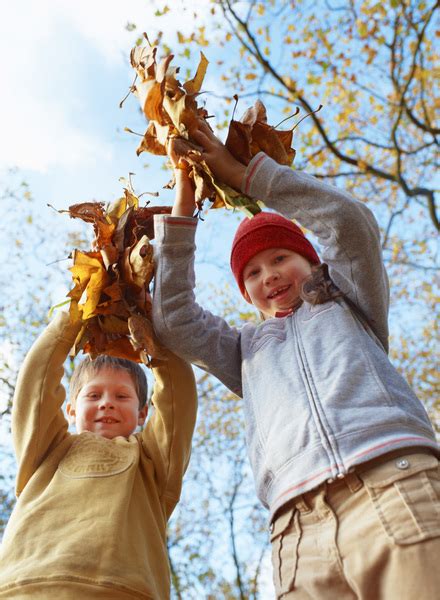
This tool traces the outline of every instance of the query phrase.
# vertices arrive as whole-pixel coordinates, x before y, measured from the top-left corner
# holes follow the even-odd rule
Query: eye
[[[97,400],[99,398],[99,394],[96,392],[88,392],[86,395],[87,398],[93,400]]]
[[[254,268],[246,272],[245,279],[247,279],[253,277],[254,277],[259,274],[259,270],[258,268]]]
[[[277,263],[279,263],[283,261],[286,257],[286,255],[282,255],[284,254],[280,255],[277,255],[274,260]]]

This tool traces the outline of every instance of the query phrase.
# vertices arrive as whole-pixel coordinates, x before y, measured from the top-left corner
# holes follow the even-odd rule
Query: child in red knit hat
[[[191,137],[204,149],[203,158],[219,180],[261,201],[282,215],[265,212],[242,222],[234,239],[230,265],[243,296],[262,313],[263,323],[236,329],[196,304],[194,293],[194,191],[183,161],[170,150],[170,156],[176,167],[177,193],[172,215],[156,216],[157,272],[152,318],[160,339],[175,352],[216,376],[244,401],[248,450],[259,498],[269,512],[276,598],[398,600],[433,599],[440,588],[440,571],[436,565],[440,551],[440,478],[437,446],[431,424],[421,403],[388,359],[388,281],[382,261],[379,228],[369,208],[339,190],[305,174],[277,164],[261,152],[246,166],[236,161],[203,121]],[[311,244],[291,218],[315,233],[322,249],[322,264]]]
[[[265,250],[272,249],[277,247],[292,251],[300,256],[311,265],[317,265],[320,261],[314,248],[304,235],[300,228],[291,221],[275,213],[261,212],[252,219],[245,219],[240,225],[234,238],[231,253],[231,268],[242,294],[250,301],[243,278],[244,271],[254,257]]]

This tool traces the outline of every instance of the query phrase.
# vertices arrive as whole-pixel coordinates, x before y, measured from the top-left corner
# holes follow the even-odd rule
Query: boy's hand
[[[202,156],[205,161],[215,176],[224,183],[240,191],[246,168],[243,164],[236,160],[223,144],[214,134],[208,125],[204,120],[199,119],[195,128],[190,131],[191,138],[204,149]]]
[[[193,183],[189,176],[190,165],[177,151],[178,142],[175,138],[171,138],[168,143],[167,150],[169,158],[174,168],[176,183],[176,196],[171,214],[174,216],[193,216],[196,208],[195,200],[194,187]]]

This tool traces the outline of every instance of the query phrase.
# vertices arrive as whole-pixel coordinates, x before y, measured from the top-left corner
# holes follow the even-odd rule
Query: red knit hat
[[[232,271],[242,294],[244,295],[245,289],[243,278],[243,272],[246,265],[255,255],[264,250],[271,248],[282,248],[292,250],[305,258],[312,264],[319,264],[320,260],[313,246],[304,235],[299,227],[290,220],[276,213],[261,212],[251,218],[244,219],[240,224],[235,235],[232,246],[230,263]]]

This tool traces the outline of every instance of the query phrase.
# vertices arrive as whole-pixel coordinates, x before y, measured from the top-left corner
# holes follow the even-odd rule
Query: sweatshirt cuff
[[[193,244],[194,240],[198,222],[197,218],[166,215],[162,215],[154,215],[154,227],[156,244],[186,244],[189,242]]]
[[[268,180],[273,173],[273,168],[271,164],[275,162],[263,152],[260,152],[254,156],[248,165],[246,170],[242,184],[242,191],[246,194],[252,197],[258,196],[261,191],[261,184],[264,183],[264,188],[268,185]],[[254,189],[256,193],[252,193]]]

